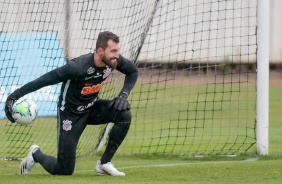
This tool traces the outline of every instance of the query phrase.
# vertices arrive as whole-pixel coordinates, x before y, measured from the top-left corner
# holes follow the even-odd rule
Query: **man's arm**
[[[67,80],[75,78],[80,73],[76,70],[78,69],[77,64],[77,63],[71,61],[65,65],[48,72],[40,77],[24,85],[13,93],[10,96],[12,95],[14,98],[16,100],[23,96],[27,94],[35,91],[43,87],[56,84]]]
[[[134,86],[137,80],[138,76],[138,71],[134,64],[127,59],[123,58],[120,54],[120,56],[117,61],[118,62],[117,66],[117,70],[125,74],[125,79],[123,87],[120,92],[118,96],[114,99],[112,101],[109,105],[109,108],[113,107],[114,109],[119,110],[128,110],[130,109],[130,105],[127,99],[128,95],[129,97],[130,92]]]
[[[136,67],[132,62],[120,55],[120,56],[117,61],[118,62],[117,66],[117,70],[126,75],[125,78],[123,87],[121,91],[121,93],[125,92],[129,95],[130,92],[134,86],[138,78],[138,71]]]
[[[68,79],[68,78],[72,78],[79,72],[74,72],[75,66],[76,65],[72,62],[51,71],[32,81],[26,84],[20,88],[16,90],[8,96],[6,101],[5,108],[5,112],[7,117],[11,122],[15,122],[15,121],[12,117],[12,109],[14,102],[23,96],[27,94],[35,91],[43,87],[59,83]]]
[[[30,82],[21,87],[22,88],[17,89],[18,91],[18,96],[14,96],[19,98],[16,99],[16,100],[21,97],[27,94],[35,91],[43,87],[55,84],[62,82],[62,79],[58,73],[56,69],[55,69]],[[13,94],[12,92],[11,96]]]

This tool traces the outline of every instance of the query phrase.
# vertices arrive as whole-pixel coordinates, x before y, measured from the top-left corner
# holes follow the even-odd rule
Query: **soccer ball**
[[[37,116],[37,111],[38,109],[36,103],[29,99],[25,99],[23,98],[16,101],[13,106],[13,111],[12,116],[17,123],[23,125],[25,125],[33,123]]]

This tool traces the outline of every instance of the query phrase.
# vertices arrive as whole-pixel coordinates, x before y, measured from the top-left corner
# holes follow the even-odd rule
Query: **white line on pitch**
[[[141,165],[137,166],[131,166],[119,167],[119,169],[123,169],[136,168],[142,168],[159,167],[170,167],[175,166],[188,165],[192,165],[209,164],[221,164],[225,163],[240,162],[252,161],[256,161],[258,159],[247,159],[249,160],[235,161],[216,161],[210,162],[212,161],[198,162],[181,163],[162,164],[149,165],[139,166]]]
[[[121,169],[139,168],[143,168],[160,167],[170,167],[175,166],[188,165],[192,165],[209,164],[222,164],[236,162],[245,162],[256,161],[259,159],[255,158],[249,158],[249,159],[238,161],[212,161],[197,162],[181,163],[177,163],[161,164],[145,165],[132,166],[118,167],[116,168]],[[74,172],[89,172],[94,171],[94,169],[92,170],[77,170]]]

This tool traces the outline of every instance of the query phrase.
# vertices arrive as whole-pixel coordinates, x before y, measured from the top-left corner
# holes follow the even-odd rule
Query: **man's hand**
[[[129,94],[125,92],[121,92],[123,93],[120,93],[118,97],[114,98],[111,102],[110,101],[109,108],[113,107],[113,109],[121,111],[124,110],[128,110],[130,109],[130,105],[127,99],[128,95]]]
[[[7,118],[13,123],[15,122],[14,118],[12,116],[13,110],[13,106],[16,100],[17,100],[22,96],[23,96],[20,92],[20,90],[18,89],[16,90],[11,94],[8,96],[5,104],[5,110],[4,108]]]
[[[8,119],[13,123],[15,122],[14,118],[12,116],[13,109],[13,105],[16,100],[13,100],[9,95],[8,97],[5,104],[5,112]]]

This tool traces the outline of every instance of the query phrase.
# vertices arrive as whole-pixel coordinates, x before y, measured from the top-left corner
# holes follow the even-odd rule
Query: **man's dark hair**
[[[111,40],[115,42],[115,43],[119,43],[119,37],[115,34],[109,31],[103,31],[105,32],[100,32],[98,36],[98,38],[96,44],[96,49],[98,49],[100,47],[104,49],[107,49],[105,48],[109,45],[107,44],[109,40]]]

